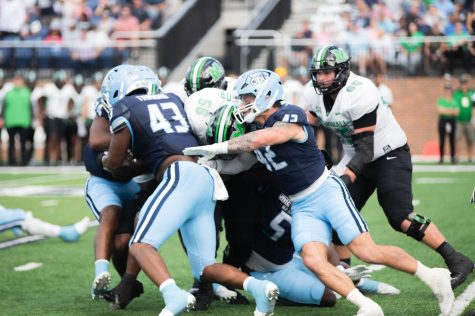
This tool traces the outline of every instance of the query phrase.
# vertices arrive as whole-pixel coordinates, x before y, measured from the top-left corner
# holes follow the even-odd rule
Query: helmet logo
[[[213,63],[212,67],[208,68],[209,74],[212,77],[213,81],[217,81],[218,80],[223,76],[223,72],[221,67],[216,63]]]
[[[244,88],[249,85],[253,87],[254,87],[256,94],[262,84],[270,77],[270,73],[266,72],[258,72],[248,76],[242,88]]]

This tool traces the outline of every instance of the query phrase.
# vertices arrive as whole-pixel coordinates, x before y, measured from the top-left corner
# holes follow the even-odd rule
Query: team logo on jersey
[[[290,211],[292,202],[291,201],[289,197],[284,194],[281,193],[278,197],[279,201],[283,204],[282,206],[282,210],[287,213],[291,212]]]

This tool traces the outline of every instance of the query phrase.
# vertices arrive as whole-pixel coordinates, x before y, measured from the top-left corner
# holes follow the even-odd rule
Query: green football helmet
[[[312,82],[317,94],[321,94],[325,95],[333,93],[345,85],[350,73],[350,58],[344,50],[334,45],[327,45],[316,52],[312,59],[310,69],[309,68]],[[335,70],[335,78],[331,84],[323,86],[317,82],[317,73],[324,70]]]
[[[212,57],[202,57],[195,60],[188,69],[186,73],[185,81],[184,86],[186,92],[188,96],[195,92],[205,88],[219,88],[225,90],[227,85],[225,78],[225,73],[224,68],[220,62],[216,59]]]

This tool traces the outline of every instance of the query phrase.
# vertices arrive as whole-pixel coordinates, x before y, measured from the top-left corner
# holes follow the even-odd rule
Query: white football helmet
[[[246,105],[242,105],[234,110],[234,114],[237,120],[241,123],[250,123],[260,114],[273,106],[275,103],[284,99],[283,87],[280,77],[272,71],[264,69],[255,69],[246,72],[239,77],[236,82],[234,88],[235,98],[242,99],[242,97],[251,95],[255,97],[255,101]]]

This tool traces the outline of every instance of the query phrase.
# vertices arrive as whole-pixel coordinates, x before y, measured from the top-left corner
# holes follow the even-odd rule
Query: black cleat
[[[446,262],[449,269],[451,273],[451,282],[452,290],[456,288],[464,282],[468,276],[475,268],[474,263],[467,257],[458,252],[454,259],[452,259],[448,262]]]
[[[109,307],[114,310],[120,309],[124,309],[133,299],[138,297],[144,293],[143,284],[136,280],[129,280],[125,281],[122,279],[120,283],[114,288],[103,295],[103,298],[110,303]]]
[[[212,283],[201,281],[199,284],[198,290],[193,293],[196,299],[196,302],[194,306],[193,311],[205,311],[209,308],[214,297]]]
[[[237,296],[229,300],[229,304],[236,305],[249,305],[250,303],[248,299],[238,291],[234,289],[231,289],[237,293]]]

